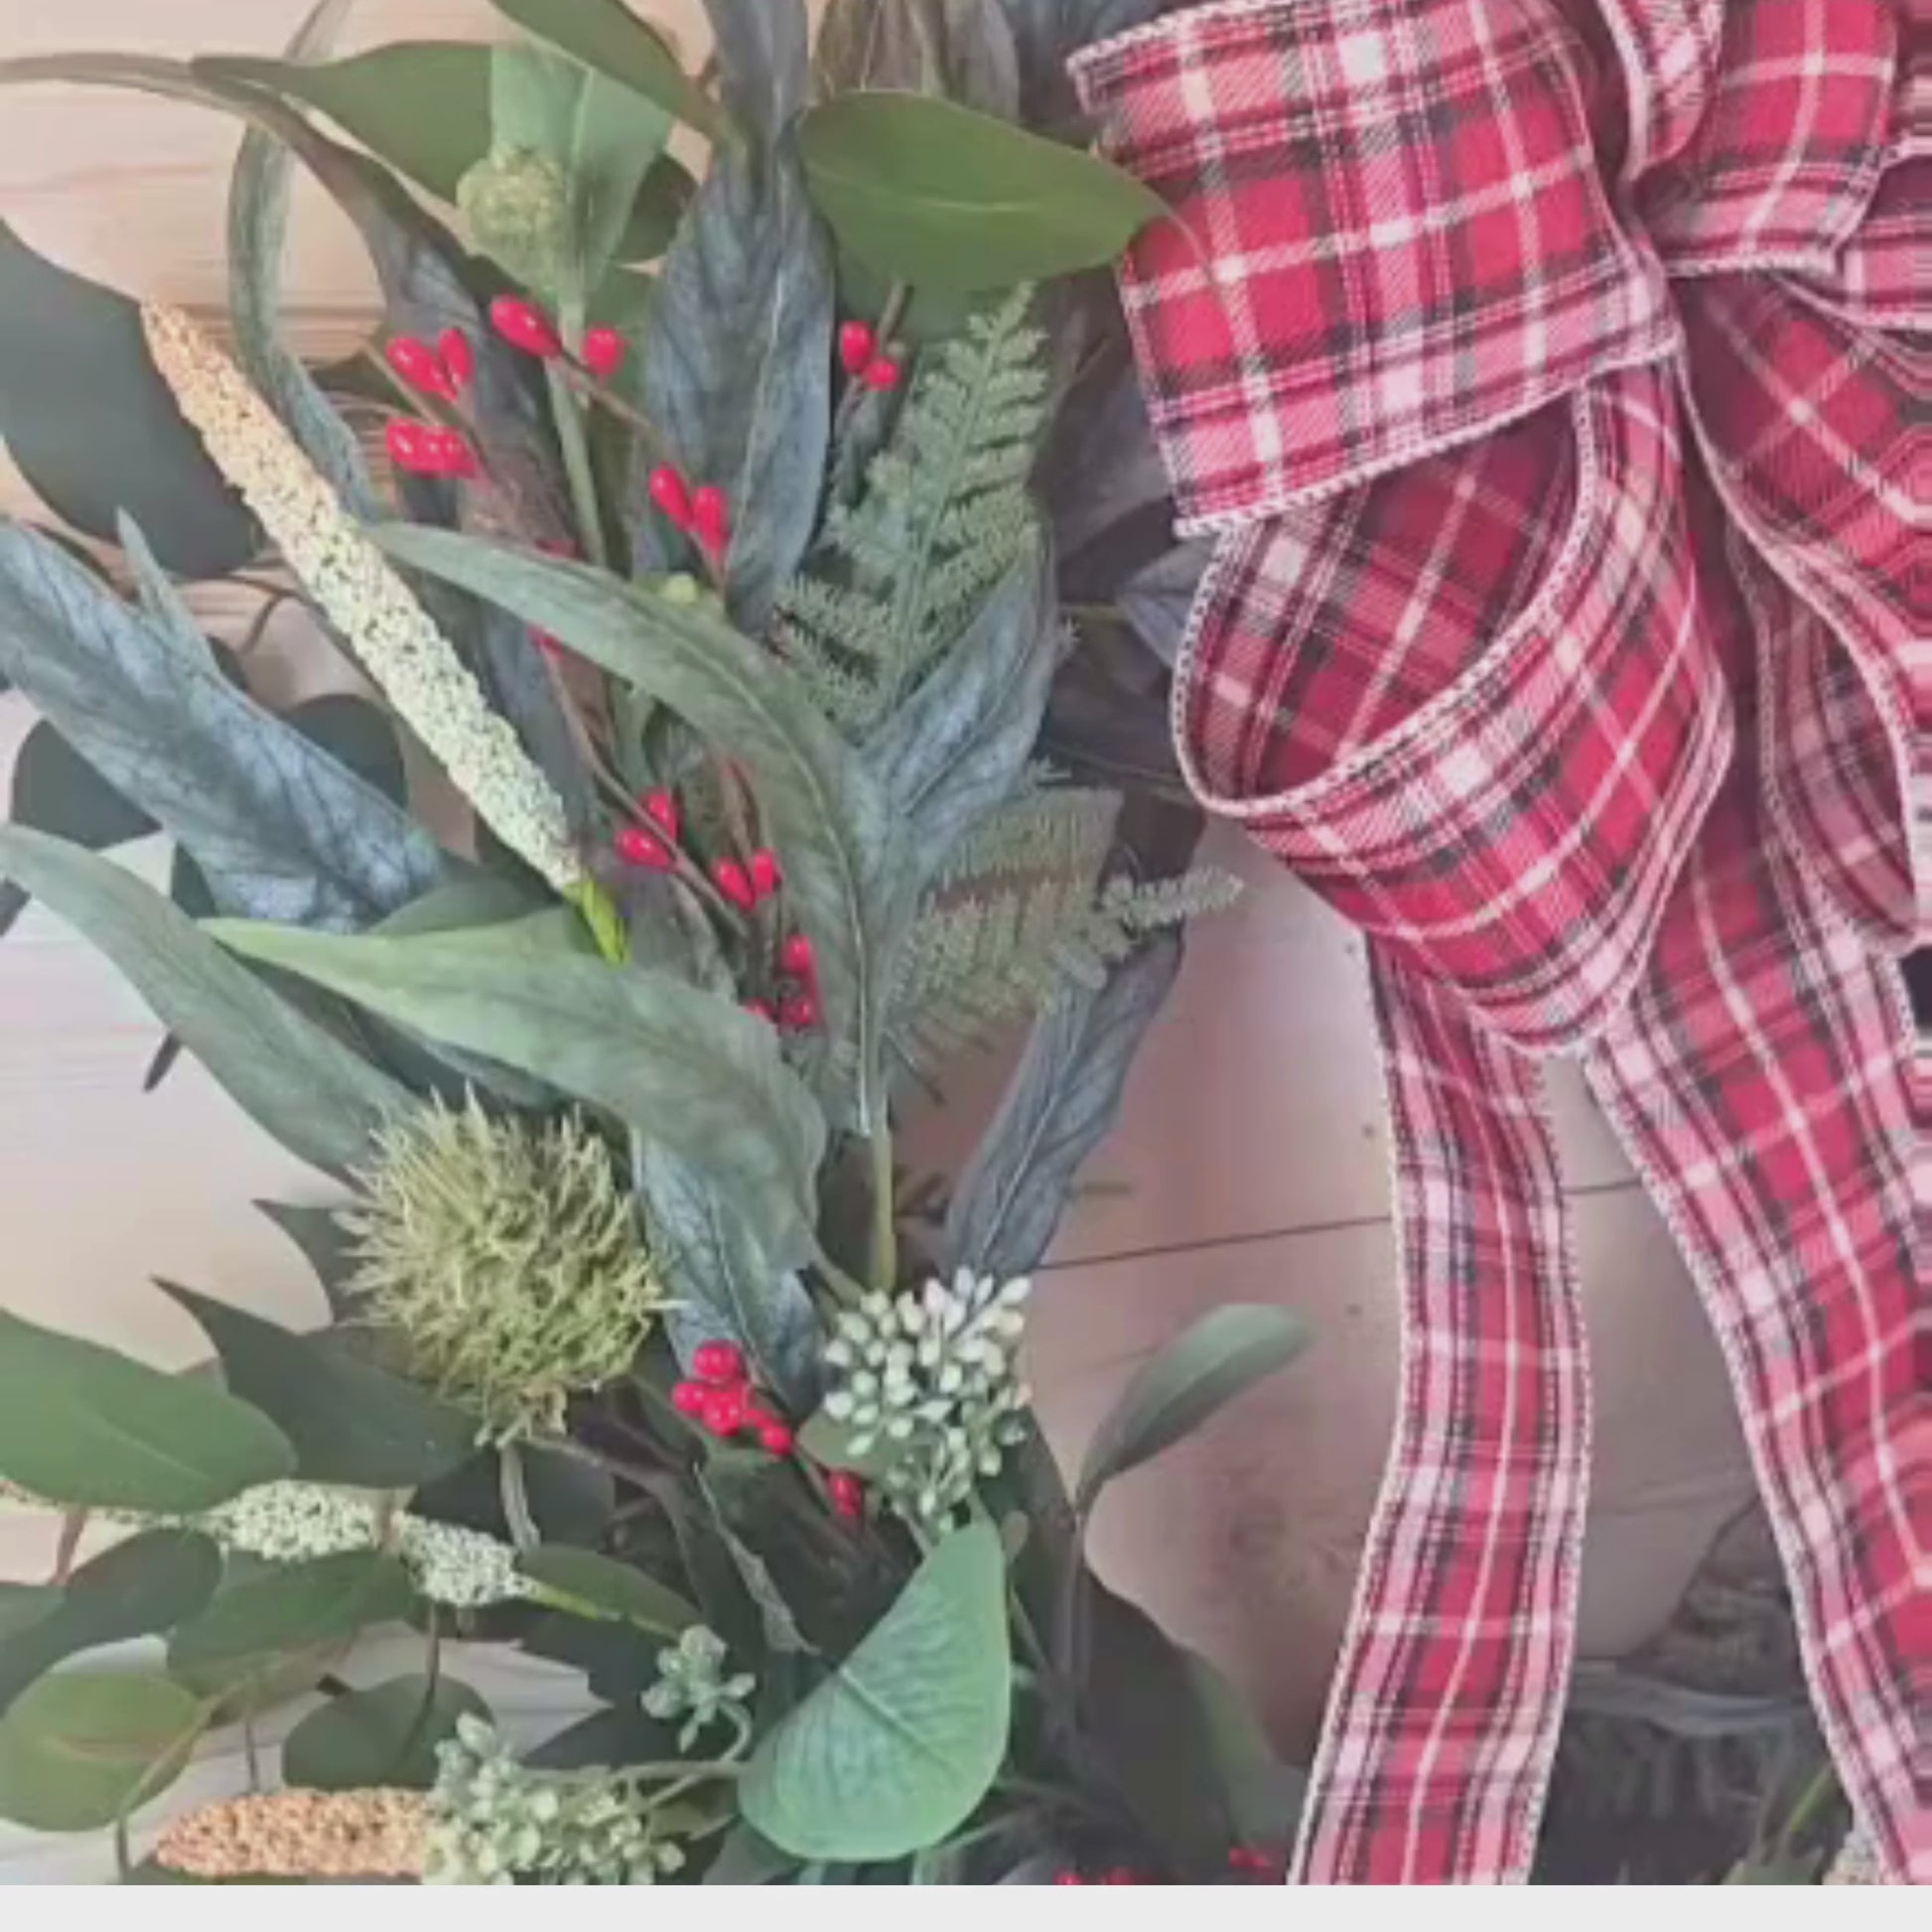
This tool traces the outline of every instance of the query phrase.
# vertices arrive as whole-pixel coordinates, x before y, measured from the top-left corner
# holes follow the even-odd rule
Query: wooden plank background
[[[1218,836],[1216,854],[1255,882],[1243,905],[1200,932],[1176,997],[1134,1079],[1123,1129],[1095,1165],[1038,1303],[1032,1369],[1055,1436],[1075,1447],[1145,1351],[1217,1299],[1281,1301],[1304,1309],[1318,1327],[1317,1354],[1162,1463],[1122,1484],[1103,1509],[1096,1545],[1119,1580],[1258,1689],[1286,1735],[1307,1735],[1346,1604],[1360,1533],[1379,1474],[1392,1399],[1395,1333],[1380,1093],[1357,940],[1293,883]],[[6,1305],[173,1361],[195,1350],[194,1331],[148,1285],[157,1273],[294,1319],[321,1311],[301,1266],[247,1204],[255,1196],[326,1200],[327,1185],[270,1147],[191,1065],[148,1099],[137,1088],[157,1031],[111,972],[38,909],[0,947],[0,1216]],[[1592,1540],[1585,1575],[1587,1648],[1613,1651],[1633,1643],[1666,1612],[1697,1555],[1749,1489],[1717,1354],[1666,1240],[1578,1085],[1559,1071],[1560,1108],[1592,1306],[1599,1412]],[[59,262],[128,290],[211,310],[221,304],[223,183],[238,131],[225,117],[131,93],[43,86],[0,93],[0,216]],[[166,53],[277,50],[306,11],[308,0],[0,0],[0,57],[77,47]],[[292,332],[305,347],[335,350],[367,326],[373,292],[352,230],[304,185],[288,280]],[[497,21],[482,0],[361,0],[345,43],[492,34]],[[914,1145],[941,1159],[995,1086],[992,1068],[963,1080],[953,1113],[924,1123]],[[0,1573],[32,1574],[46,1559],[45,1526],[0,1516]],[[270,675],[296,681],[334,676],[285,636]],[[658,0],[649,11],[697,45],[698,0]],[[0,698],[0,770],[30,721],[23,703]],[[19,481],[0,477],[0,507],[22,506]],[[155,876],[166,856],[150,846],[132,860]]]

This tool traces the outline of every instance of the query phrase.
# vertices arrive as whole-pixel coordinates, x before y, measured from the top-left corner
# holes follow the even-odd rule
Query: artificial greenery
[[[1161,696],[1124,667],[1134,584],[1174,555],[1111,299],[1079,279],[1161,209],[1084,147],[1055,76],[1070,46],[1153,10],[1139,0],[878,0],[876,40],[834,5],[816,62],[799,0],[708,0],[717,57],[692,74],[648,23],[610,0],[501,0],[502,46],[394,46],[331,60],[342,0],[324,0],[283,61],[51,56],[0,64],[0,84],[75,78],[155,89],[245,120],[230,216],[232,336],[69,276],[0,230],[0,436],[65,531],[0,522],[0,671],[44,717],[0,832],[1,925],[32,896],[113,959],[170,1034],[264,1129],[319,1170],[316,1201],[272,1210],[316,1265],[335,1318],[306,1335],[174,1285],[217,1361],[183,1377],[0,1314],[0,1481],[67,1520],[52,1581],[0,1594],[0,1814],[47,1830],[127,1829],[206,1732],[308,1698],[268,1789],[175,1820],[158,1855],[177,1875],[615,1882],[961,1881],[1096,1870],[1206,1880],[1280,1857],[1291,1822],[1272,1755],[1225,1686],[1090,1577],[1082,1539],[1098,1481],[1185,1433],[1300,1346],[1287,1316],[1252,1309],[1182,1334],[1130,1389],[1107,1470],[1069,1496],[1035,1427],[1019,1358],[1026,1291],[1178,963],[1177,922],[1225,894],[1189,865],[1195,821],[1124,793]],[[293,168],[314,175],[369,243],[385,314],[367,354],[310,369],[279,336],[279,264]],[[972,1159],[929,1199],[900,1174],[894,1130],[914,1084],[1007,1024],[1026,1031],[1011,1088]],[[451,1635],[489,1637],[580,1671],[589,1716],[523,1756],[452,1668]],[[356,675],[355,694],[281,715],[247,690],[249,640],[285,606],[315,616]],[[179,584],[220,577],[261,604],[236,652],[205,640]],[[416,1629],[422,1668],[357,1690],[335,1673],[367,1629]],[[164,895],[101,855],[155,829],[182,855]],[[1155,1805],[1130,1739],[1159,1731],[1185,1760],[1180,1800]],[[411,740],[439,771],[442,809],[419,816],[400,776]],[[150,1668],[98,1672],[86,1654],[136,1635],[161,1640]],[[88,1514],[128,1534],[88,1565],[69,1560]]]

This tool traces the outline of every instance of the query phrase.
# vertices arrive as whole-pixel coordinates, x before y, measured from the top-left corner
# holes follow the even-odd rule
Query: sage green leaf
[[[1268,1849],[1284,1857],[1293,1838],[1307,1782],[1307,1773],[1279,1757],[1258,1720],[1253,1706],[1206,1658],[1184,1647],[1176,1646],[1193,1692],[1206,1750],[1223,1793],[1234,1844]]]
[[[743,1815],[769,1843],[800,1858],[874,1861],[907,1856],[946,1837],[972,1813],[990,1786],[1007,1749],[1011,1697],[1004,1565],[997,1531],[984,1521],[951,1533],[932,1550],[892,1607],[843,1664],[761,1739],[740,1789]]]
[[[296,1564],[266,1564],[249,1569],[226,1585],[200,1616],[176,1630],[167,1654],[171,1671],[192,1682],[228,1685],[241,1675],[257,1676],[282,1659],[348,1638],[367,1625],[406,1616],[414,1597],[407,1574],[398,1559],[374,1552],[350,1551]]]
[[[437,1779],[437,1745],[454,1736],[459,1719],[468,1716],[488,1720],[488,1707],[473,1688],[452,1677],[411,1674],[329,1699],[300,1722],[283,1744],[282,1767],[284,1782],[291,1787],[331,1791],[376,1788],[429,1789]]]
[[[240,1309],[163,1281],[157,1284],[195,1318],[218,1353],[229,1392],[268,1416],[295,1449],[296,1473],[307,1480],[373,1489],[406,1489],[430,1482],[462,1465],[474,1450],[479,1430],[477,1421],[413,1384],[354,1357],[332,1333],[298,1334]]]
[[[642,1143],[635,1153],[636,1197],[645,1217],[652,1253],[675,1304],[666,1320],[681,1359],[688,1361],[696,1347],[714,1338],[734,1342],[745,1350],[760,1384],[774,1392],[789,1412],[807,1411],[816,1399],[817,1356],[824,1335],[809,1295],[792,1269],[811,1258],[802,1248],[775,1262],[702,1167],[658,1145]]]
[[[191,851],[226,909],[306,923],[355,926],[412,898],[444,877],[445,859],[429,835],[399,807],[231,684],[211,658],[192,658],[144,614],[123,603],[59,548],[21,524],[0,521],[0,660],[29,699],[111,782]]]
[[[190,1692],[160,1676],[76,1670],[45,1678],[17,1698],[0,1721],[0,1816],[37,1831],[77,1832],[103,1828],[166,1788],[186,1762],[206,1720],[203,1706]]]
[[[1035,1023],[996,1113],[953,1190],[944,1222],[942,1244],[947,1269],[964,1266],[1005,1277],[1027,1274],[1044,1257],[1062,1216],[1074,1177],[1114,1125],[1135,1053],[1174,981],[1180,962],[1180,940],[1166,932],[1156,936],[1109,976],[1103,989],[1067,986]]]
[[[42,258],[0,221],[0,440],[43,501],[71,525],[101,539],[112,539],[123,510],[141,522],[168,567],[192,578],[220,576],[246,562],[258,547],[257,527],[207,457],[148,353],[136,305],[112,290],[69,273]]]
[[[90,1507],[115,1507],[153,1514],[193,1514],[214,1507],[247,1487],[291,1474],[294,1456],[284,1437],[257,1411],[206,1382],[167,1375],[105,1347],[36,1325],[0,1310],[0,1475],[50,1502]]]
[[[726,559],[726,598],[733,620],[754,635],[762,631],[778,589],[797,571],[815,527],[830,436],[834,279],[829,251],[810,206],[789,142],[758,157],[720,154],[693,203],[659,272],[639,364],[639,401],[662,443],[652,453],[637,449],[635,562],[644,570],[668,567],[684,556],[683,542],[647,504],[644,468],[667,459],[724,489],[731,508],[732,536]]]
[[[6,1583],[0,1583],[0,1645],[6,1645],[23,1632],[49,1619],[61,1604],[63,1593],[59,1587]]]
[[[1229,1402],[1294,1359],[1308,1347],[1312,1335],[1304,1320],[1286,1310],[1267,1306],[1231,1305],[1214,1310],[1168,1344],[1136,1373],[1089,1444],[1076,1490],[1076,1508],[1088,1511],[1105,1483],[1155,1456],[1193,1432]]]
[[[1141,227],[1167,210],[1152,191],[1113,165],[936,96],[866,91],[845,95],[812,108],[799,123],[799,146],[812,199],[842,244],[879,271],[918,285],[964,291],[1017,285],[1102,265],[1118,255]]]
[[[343,1172],[359,1164],[384,1117],[413,1109],[414,1097],[264,985],[152,889],[110,862],[24,828],[0,825],[0,874],[17,880],[117,965],[157,1016],[253,1119],[292,1152],[326,1171]]]
[[[537,1587],[536,1600],[578,1616],[627,1623],[671,1640],[700,1619],[698,1609],[675,1591],[630,1565],[570,1545],[545,1545],[525,1552],[518,1560],[518,1570]]]
[[[677,713],[750,776],[783,869],[790,907],[816,948],[828,1034],[859,1071],[859,1095],[849,1112],[859,1132],[869,1132],[876,1101],[866,1075],[878,1067],[891,969],[915,907],[917,880],[906,841],[878,782],[818,712],[789,670],[708,609],[575,565],[529,556],[449,532],[391,526],[378,534],[385,547],[403,562],[496,602]]]
[[[700,132],[715,137],[725,131],[718,108],[682,69],[673,51],[655,30],[616,0],[490,0],[497,10],[526,32],[661,107]]]
[[[306,455],[356,516],[371,521],[378,515],[377,501],[356,438],[286,344],[279,329],[280,281],[286,238],[293,154],[263,129],[251,127],[243,136],[231,181],[227,214],[228,294],[236,359],[253,384],[275,410]],[[290,63],[308,63],[326,52],[352,0],[319,0],[286,50]]]
[[[31,726],[16,755],[11,781],[11,821],[95,851],[106,850],[154,831],[154,821],[127,800],[44,719]],[[0,882],[0,934],[5,934],[29,901],[29,895],[12,881]]]
[[[773,1029],[728,1003],[663,974],[615,968],[559,946],[548,914],[530,920],[406,937],[326,935],[272,925],[219,920],[207,928],[234,951],[297,974],[433,1038],[540,1075],[568,1093],[608,1109],[649,1138],[688,1155],[729,1189],[732,1202],[775,1252],[788,1253],[812,1239],[816,1169],[823,1149],[824,1123],[808,1092],[784,1064]]]

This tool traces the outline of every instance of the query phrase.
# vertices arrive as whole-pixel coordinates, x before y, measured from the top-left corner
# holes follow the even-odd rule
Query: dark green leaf
[[[626,1622],[671,1639],[699,1620],[699,1611],[682,1596],[630,1565],[568,1545],[549,1545],[525,1552],[517,1562],[520,1572],[538,1586],[537,1600],[580,1616]]]
[[[1050,509],[1055,543],[1062,560],[1074,559],[1111,529],[1169,503],[1171,484],[1151,429],[1137,371],[1125,343],[1111,345],[1092,374],[1083,374],[1074,384],[1055,419],[1036,483],[1041,496]]]
[[[168,1652],[171,1671],[192,1681],[229,1681],[241,1674],[258,1674],[283,1658],[347,1638],[369,1624],[405,1616],[414,1598],[406,1571],[395,1557],[357,1550],[295,1564],[271,1564],[252,1569],[226,1586],[200,1617],[176,1630]]]
[[[1304,1771],[1278,1757],[1250,1703],[1206,1658],[1176,1645],[1192,1688],[1203,1739],[1223,1793],[1235,1843],[1285,1856],[1295,1831],[1307,1779]]]
[[[17,1698],[0,1721],[0,1815],[34,1830],[56,1832],[87,1831],[105,1827],[166,1787],[186,1761],[204,1725],[204,1708],[190,1692],[157,1676],[73,1670],[43,1679]]]
[[[766,1561],[733,1522],[728,1500],[730,1485],[723,1477],[723,1457],[716,1478],[699,1477],[699,1487],[711,1515],[712,1526],[759,1620],[763,1646],[767,1652],[794,1655],[807,1655],[814,1649]]]
[[[967,1266],[1004,1276],[1026,1274],[1045,1256],[1079,1168],[1107,1136],[1117,1115],[1132,1058],[1178,972],[1180,949],[1178,939],[1163,933],[1112,974],[1102,991],[1068,987],[1036,1023],[994,1119],[953,1191],[943,1230],[947,1266]]]
[[[1151,191],[1113,165],[935,96],[881,92],[847,94],[813,108],[800,122],[799,145],[813,201],[843,244],[880,271],[912,283],[961,290],[1011,286],[1100,265],[1116,257],[1141,227],[1167,210]]]
[[[1232,1400],[1303,1353],[1312,1337],[1305,1321],[1285,1309],[1233,1304],[1212,1311],[1168,1344],[1135,1374],[1088,1446],[1076,1491],[1076,1507],[1087,1511],[1106,1482],[1156,1456],[1197,1429]]]
[[[295,1448],[297,1474],[311,1481],[373,1489],[410,1489],[455,1470],[472,1454],[478,1432],[477,1422],[413,1384],[356,1359],[332,1334],[299,1335],[240,1309],[162,1281],[160,1286],[199,1322],[219,1355],[229,1391],[269,1417]]]
[[[646,1218],[653,1256],[677,1306],[667,1319],[681,1358],[688,1361],[693,1350],[706,1340],[725,1339],[744,1347],[760,1383],[774,1392],[790,1412],[808,1410],[815,1399],[820,1326],[809,1296],[796,1275],[772,1265],[748,1224],[714,1185],[703,1168],[659,1146],[639,1145],[635,1158],[637,1198]]]
[[[883,1860],[906,1856],[949,1835],[985,1796],[1007,1749],[1011,1692],[1003,1561],[997,1532],[982,1522],[951,1534],[936,1546],[883,1619],[836,1671],[761,1739],[740,1791],[744,1816],[769,1842],[804,1859]]]
[[[121,1508],[156,1514],[192,1514],[213,1507],[252,1485],[289,1475],[294,1465],[289,1444],[264,1416],[207,1383],[166,1375],[111,1350],[33,1324],[0,1310],[0,1474],[35,1495],[56,1503]]]
[[[797,570],[815,525],[829,438],[833,281],[830,259],[788,142],[757,163],[748,157],[721,154],[699,192],[660,269],[638,372],[642,407],[659,434],[661,449],[639,453],[640,464],[669,460],[726,489],[733,531],[727,561],[727,601],[735,621],[755,634],[762,628],[778,589]],[[640,511],[636,545],[639,568],[654,569],[677,561],[682,545],[654,511]],[[633,479],[640,506],[645,500],[642,476]]]
[[[704,0],[719,68],[720,93],[726,107],[742,131],[773,142],[803,105],[808,76],[809,20],[803,0]]]
[[[11,821],[70,841],[91,851],[105,850],[153,831],[155,822],[119,794],[46,720],[37,721],[30,729],[17,754],[12,774]],[[8,929],[28,901],[28,895],[12,882],[0,883],[0,935]]]
[[[1162,10],[1163,0],[998,0],[1008,18],[1018,50],[1023,84],[1022,119],[1035,127],[1066,119],[1077,110],[1064,68],[1068,57],[1079,49],[1146,23]]]
[[[207,929],[246,956],[284,968],[432,1037],[542,1076],[563,1090],[609,1109],[649,1138],[687,1154],[713,1174],[773,1252],[795,1260],[812,1251],[813,1199],[825,1129],[815,1103],[783,1061],[772,1029],[732,1005],[661,974],[617,969],[557,946],[550,914],[498,925],[401,938],[307,933],[280,926],[223,921]]]
[[[283,1746],[282,1769],[285,1782],[292,1787],[333,1791],[379,1787],[425,1790],[435,1784],[438,1745],[455,1734],[457,1722],[463,1715],[488,1719],[488,1708],[479,1693],[456,1679],[412,1674],[330,1699],[304,1719],[289,1735]]]
[[[432,839],[406,813],[232,685],[211,660],[191,658],[166,631],[107,591],[61,550],[22,525],[0,523],[0,656],[26,695],[97,768],[195,855],[227,908],[295,922],[353,926],[407,901],[443,877],[445,861]]]
[[[817,950],[828,1032],[862,1069],[877,1066],[893,959],[912,915],[916,883],[902,826],[896,824],[881,788],[782,665],[711,612],[580,567],[522,555],[448,532],[391,528],[381,539],[401,560],[501,604],[674,711],[749,774],[783,868],[790,906]],[[862,1133],[871,1126],[863,1093],[853,1119]]]
[[[1174,664],[1212,545],[1205,540],[1177,545],[1130,578],[1115,595],[1119,609],[1145,643],[1171,667]]]
[[[716,107],[683,70],[671,49],[653,28],[615,0],[491,0],[496,9],[533,36],[662,107],[700,132],[715,136],[724,130]]]
[[[252,1204],[271,1220],[299,1248],[310,1263],[334,1316],[341,1319],[345,1308],[345,1288],[353,1270],[352,1238],[342,1225],[336,1209],[258,1199]]]
[[[400,805],[407,797],[406,771],[396,729],[387,714],[363,698],[347,693],[327,693],[297,704],[283,714],[288,724],[370,786]]]
[[[383,1117],[409,1109],[413,1097],[263,985],[158,894],[111,863],[23,828],[0,826],[0,874],[16,879],[105,954],[133,984],[165,1027],[177,1035],[245,1111],[290,1151],[324,1169],[341,1172],[358,1164]]]
[[[148,354],[136,306],[125,297],[46,262],[0,222],[0,439],[42,499],[68,522],[93,536],[111,540],[123,511],[141,523],[168,567],[190,578],[219,576],[247,561],[258,545],[255,525],[208,459]]]
[[[0,1583],[0,1645],[8,1644],[23,1632],[49,1619],[61,1605],[63,1593],[60,1587]]]
[[[726,1834],[711,1864],[707,1868],[702,1882],[709,1886],[754,1886],[774,1883],[796,1870],[799,1860],[771,1844],[743,1819]]]
[[[655,1721],[642,1712],[633,1695],[623,1707],[601,1710],[552,1736],[522,1755],[525,1763],[535,1769],[561,1771],[667,1760],[677,1755],[677,1725]]]

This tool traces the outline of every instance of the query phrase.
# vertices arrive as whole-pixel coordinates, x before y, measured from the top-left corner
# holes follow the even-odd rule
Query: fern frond
[[[872,459],[859,499],[833,509],[808,572],[781,596],[777,618],[778,644],[830,716],[856,738],[865,736],[889,715],[967,626],[983,600],[1035,539],[1036,522],[1027,485],[1048,413],[1049,385],[1041,333],[1029,323],[1030,292],[1022,288],[998,309],[972,318],[962,336],[936,349],[916,377],[888,447]]]
[[[1075,877],[1090,883],[1097,878],[1111,844],[1122,801],[1118,792],[1096,788],[1057,786],[1030,789],[1010,799],[985,817],[960,843],[940,873],[940,889],[1025,874],[1052,874]]]

